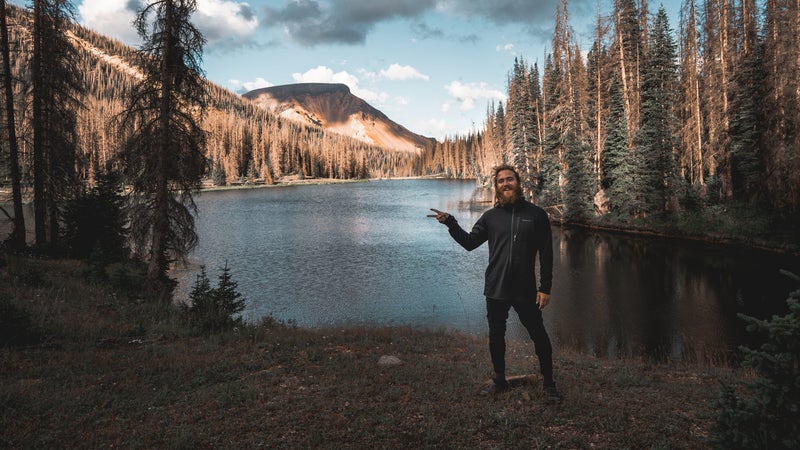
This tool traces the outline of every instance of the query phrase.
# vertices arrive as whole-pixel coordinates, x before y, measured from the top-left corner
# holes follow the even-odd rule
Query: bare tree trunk
[[[683,113],[682,118],[683,124],[681,134],[682,151],[681,160],[682,171],[688,172],[689,183],[702,194],[705,186],[703,161],[702,120],[700,108],[700,94],[698,69],[697,28],[696,14],[694,0],[686,0],[684,7],[684,13],[688,15],[682,22],[681,68],[682,100]]]
[[[34,46],[32,64],[33,84],[32,117],[33,139],[33,159],[34,219],[35,241],[38,246],[47,243],[46,226],[46,209],[45,180],[46,171],[45,145],[43,141],[44,127],[42,80],[43,74],[41,49],[44,44],[41,40],[42,33],[41,28],[43,26],[42,21],[41,0],[34,0]]]
[[[168,267],[166,241],[166,236],[169,231],[169,186],[167,178],[167,167],[166,156],[167,150],[170,146],[170,119],[172,112],[173,73],[170,69],[173,63],[174,39],[172,27],[173,23],[173,5],[172,0],[165,0],[164,5],[164,37],[165,41],[163,61],[161,65],[160,80],[160,109],[159,113],[160,127],[160,140],[162,148],[158,149],[157,166],[155,205],[156,214],[154,223],[148,270],[148,279],[157,280],[164,276]]]
[[[0,52],[2,52],[3,76],[4,91],[6,103],[6,125],[9,144],[9,168],[12,185],[12,198],[14,215],[13,220],[14,227],[10,237],[10,244],[17,248],[25,247],[26,237],[21,190],[21,175],[19,163],[19,149],[16,130],[13,89],[13,79],[10,62],[10,50],[6,8],[6,0],[0,0]]]
[[[730,56],[729,36],[728,31],[730,27],[729,6],[727,0],[720,0],[720,60],[722,91],[722,150],[724,153],[724,172],[722,176],[722,182],[723,194],[725,198],[731,198],[733,195],[732,180],[732,171],[730,141],[730,121],[729,92],[730,84],[728,72],[728,65],[730,60]]]

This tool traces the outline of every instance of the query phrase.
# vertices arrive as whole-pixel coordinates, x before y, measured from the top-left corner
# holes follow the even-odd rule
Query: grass
[[[486,339],[449,333],[420,331],[406,328],[352,328],[304,329],[268,321],[211,337],[198,337],[185,327],[176,307],[114,293],[107,284],[83,281],[85,270],[79,262],[12,259],[1,270],[0,299],[30,317],[31,341],[0,348],[0,446],[4,448],[87,448],[112,447],[147,448],[409,448],[707,448],[710,444],[713,409],[720,381],[747,376],[731,368],[654,364],[636,360],[610,361],[579,354],[557,353],[555,362],[557,379],[565,399],[561,404],[546,404],[539,381],[490,399],[476,395],[480,385],[491,376]],[[508,367],[518,373],[532,372],[536,364],[531,344],[509,342]],[[382,355],[397,355],[403,364],[384,368],[376,364]]]

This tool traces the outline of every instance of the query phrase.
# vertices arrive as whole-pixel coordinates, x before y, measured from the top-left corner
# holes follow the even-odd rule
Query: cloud
[[[507,53],[513,56],[517,55],[514,44],[510,43],[505,43],[507,44],[498,44],[496,47],[496,51],[502,53]]]
[[[245,93],[254,90],[274,86],[274,84],[258,76],[255,80],[243,82],[239,80],[228,80],[229,86],[234,90],[239,93]]]
[[[442,0],[439,4],[440,10],[467,17],[480,17],[497,24],[522,24],[541,23],[552,24],[557,5],[562,0],[496,0],[489,2],[482,0]],[[595,0],[572,0],[569,5],[570,11],[582,10],[595,4]]]
[[[247,3],[227,0],[197,0],[197,9],[192,18],[193,22],[206,38],[209,47],[216,48],[222,47],[227,48],[253,45],[251,40],[258,28],[259,21],[255,13]]]
[[[286,0],[283,6],[277,9],[266,5],[263,9],[266,17],[264,21],[265,26],[281,28],[295,43],[309,47],[321,44],[363,44],[368,33],[380,22],[397,18],[416,18],[436,6],[436,0],[372,0],[365,2],[350,0],[332,0],[327,3],[315,0]]]
[[[485,100],[492,99],[505,100],[505,94],[501,91],[489,88],[487,83],[483,82],[465,84],[458,81],[454,81],[445,86],[447,93],[461,104],[460,110],[465,111],[470,111],[476,108],[478,100]]]
[[[247,3],[229,0],[197,0],[197,10],[192,17],[192,21],[204,36],[210,49],[223,47],[228,48],[254,45],[252,38],[257,30],[259,23],[255,13]],[[102,34],[116,38],[130,45],[138,45],[141,41],[132,24],[136,16],[137,11],[143,4],[142,0],[127,0],[122,2],[103,0],[83,0],[77,7],[82,24]]]
[[[135,45],[141,42],[132,23],[136,16],[136,11],[140,4],[138,0],[130,0],[126,2],[110,2],[106,0],[85,0],[76,7],[81,19],[81,23],[99,33],[116,38],[129,45]]]
[[[415,79],[419,79],[427,81],[429,80],[429,76],[421,73],[416,69],[407,65],[403,66],[396,64],[391,64],[389,68],[379,72],[380,76],[388,80],[397,81],[403,81]]]
[[[531,35],[550,37],[556,6],[561,0],[495,0],[490,2],[485,0],[371,0],[367,1],[349,0],[284,0],[283,6],[262,6],[264,26],[282,31],[295,43],[309,47],[327,44],[359,45],[366,43],[366,37],[379,23],[400,18],[416,20],[410,25],[417,40],[443,38],[475,43],[480,40],[479,34],[473,33],[462,36],[448,35],[441,28],[432,27],[420,20],[428,13],[447,14],[473,19],[481,19],[497,24],[522,24]],[[591,13],[595,7],[596,0],[571,0],[569,7],[572,14]]]
[[[441,140],[445,137],[449,128],[447,121],[443,119],[429,119],[429,120],[420,122],[416,128],[418,129],[420,134],[428,136],[433,136]]]
[[[437,39],[448,39],[458,41],[464,43],[470,43],[475,44],[480,41],[480,37],[477,34],[473,33],[465,35],[457,35],[447,34],[440,28],[433,28],[424,22],[416,22],[410,25],[411,30],[414,35],[414,41],[420,40]]]
[[[296,83],[310,83],[314,82],[325,83],[339,83],[347,85],[353,94],[362,99],[375,106],[383,105],[390,96],[384,92],[377,92],[359,87],[359,78],[345,71],[335,72],[326,66],[319,66],[309,70],[304,73],[293,73],[292,77]]]

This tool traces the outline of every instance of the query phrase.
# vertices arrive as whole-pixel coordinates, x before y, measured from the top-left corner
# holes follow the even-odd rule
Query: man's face
[[[520,187],[514,172],[510,170],[501,170],[496,177],[496,189],[502,199],[502,203],[507,204],[515,202],[521,193]]]

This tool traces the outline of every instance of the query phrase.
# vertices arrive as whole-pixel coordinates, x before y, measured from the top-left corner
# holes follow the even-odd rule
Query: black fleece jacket
[[[551,227],[547,213],[541,208],[521,198],[515,203],[508,205],[497,205],[483,214],[468,233],[460,226],[452,215],[444,222],[454,240],[470,252],[488,240],[489,250],[489,260],[485,275],[484,295],[490,299],[513,300],[535,299],[537,291],[535,270],[535,261],[538,253],[540,270],[540,284],[538,291],[550,294],[552,283],[553,256]]]

